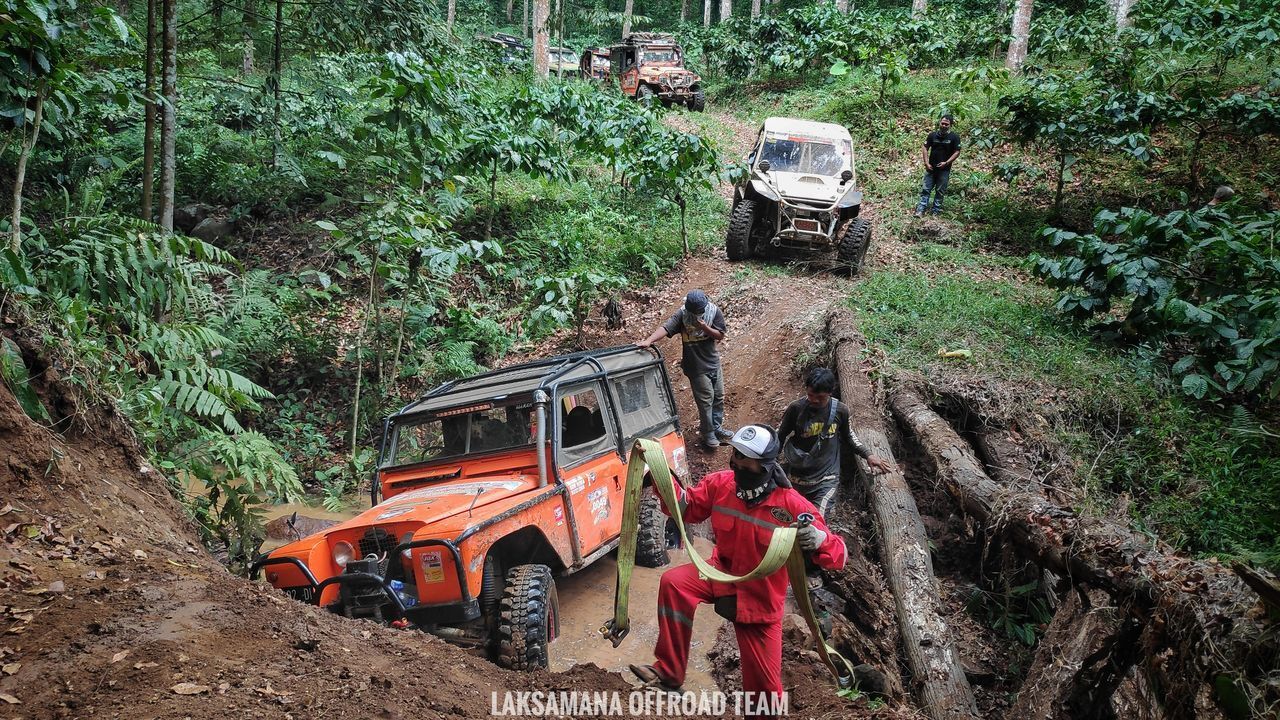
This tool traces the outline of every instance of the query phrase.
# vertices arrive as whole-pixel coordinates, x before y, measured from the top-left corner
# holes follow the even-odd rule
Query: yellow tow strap
[[[636,440],[628,464],[621,532],[618,549],[614,616],[600,630],[616,647],[629,631],[629,587],[635,560],[640,498],[646,469],[650,475],[654,486],[674,520],[690,559],[702,577],[716,582],[733,584],[766,577],[777,571],[785,564],[796,601],[813,637],[816,649],[839,686],[846,687],[852,682],[853,672],[851,664],[825,641],[816,617],[807,584],[804,554],[796,540],[797,528],[781,526],[773,530],[764,556],[758,566],[745,575],[735,576],[716,568],[698,554],[691,543],[678,501],[673,479],[662,447],[657,441],[641,438]]]

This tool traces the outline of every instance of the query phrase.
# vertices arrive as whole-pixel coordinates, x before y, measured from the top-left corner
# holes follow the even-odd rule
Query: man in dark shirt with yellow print
[[[794,487],[817,507],[825,519],[834,505],[840,478],[840,444],[847,443],[852,451],[866,460],[873,473],[880,474],[890,469],[888,463],[874,454],[860,442],[850,425],[850,409],[832,396],[837,381],[831,370],[820,367],[810,371],[805,378],[806,396],[790,404],[785,411],[779,430],[779,438],[783,443],[782,454]]]

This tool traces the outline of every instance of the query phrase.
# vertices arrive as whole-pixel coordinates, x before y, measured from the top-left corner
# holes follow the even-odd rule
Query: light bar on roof
[[[479,411],[493,409],[493,403],[484,403],[475,405],[449,409],[435,413],[435,417],[443,417],[459,415]]]

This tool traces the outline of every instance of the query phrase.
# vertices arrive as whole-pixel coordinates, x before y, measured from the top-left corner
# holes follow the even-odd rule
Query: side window
[[[674,412],[660,372],[656,367],[612,378],[612,388],[616,398],[620,423],[625,442],[624,447],[628,448],[637,437],[659,437],[673,431],[675,427]]]
[[[561,466],[569,466],[616,446],[611,431],[611,424],[605,416],[606,412],[597,382],[586,385],[561,390],[558,399],[561,422],[560,427],[560,450],[558,461]]]

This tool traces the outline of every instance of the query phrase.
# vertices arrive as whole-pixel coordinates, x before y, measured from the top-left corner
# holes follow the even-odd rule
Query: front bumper
[[[832,244],[841,218],[840,210],[833,205],[827,208],[820,209],[805,205],[794,204],[784,199],[778,201],[773,234],[768,243],[776,248],[795,249],[814,249],[826,247]]]
[[[406,607],[391,587],[391,579],[368,573],[341,573],[319,582],[301,559],[290,556],[275,557],[261,556],[250,566],[249,577],[254,580],[263,568],[273,565],[286,564],[296,566],[307,581],[307,585],[281,589],[296,599],[318,606],[326,588],[333,585],[348,585],[365,587],[380,586],[388,604],[392,605],[397,615],[408,619],[419,625],[442,625],[462,623],[479,618],[482,612],[478,600],[472,596],[466,583],[460,551],[455,543],[441,539],[422,539],[399,544],[389,553],[392,558],[405,551],[423,547],[444,547],[450,553],[459,581],[460,601],[434,604],[418,604]],[[330,606],[340,605],[340,600]]]

